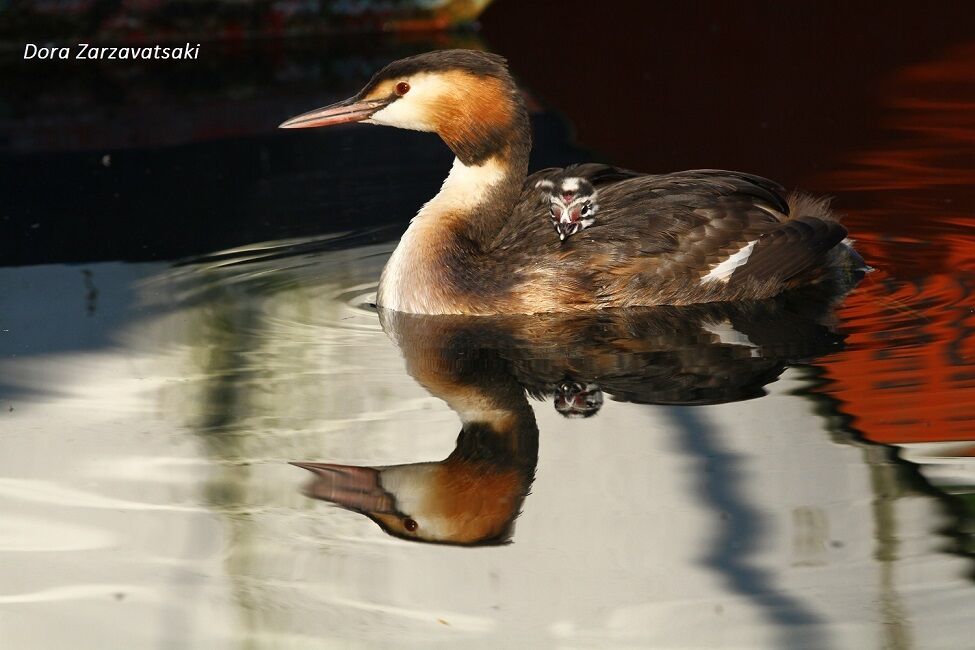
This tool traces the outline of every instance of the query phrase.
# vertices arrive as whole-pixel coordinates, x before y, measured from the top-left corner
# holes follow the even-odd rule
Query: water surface
[[[0,445],[0,621],[5,647],[144,648],[457,647],[965,647],[971,638],[975,423],[975,251],[969,74],[973,49],[968,46],[904,68],[887,78],[877,130],[803,185],[833,192],[859,248],[875,270],[844,293],[800,295],[751,307],[647,310],[590,317],[480,320],[396,318],[370,307],[379,273],[394,243],[359,229],[260,243],[175,265],[171,262],[52,264],[0,268]],[[439,462],[432,470],[464,471],[476,514],[495,509],[496,522],[458,544],[417,543],[392,536],[363,515],[305,496],[311,475],[290,460],[373,468]],[[319,495],[338,492],[327,472]],[[490,433],[470,423],[494,422]]]

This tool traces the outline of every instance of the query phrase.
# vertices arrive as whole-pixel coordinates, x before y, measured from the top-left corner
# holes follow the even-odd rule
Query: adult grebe
[[[792,194],[786,198],[780,186],[756,175],[716,170],[698,170],[659,175],[644,175],[598,164],[543,170],[525,179],[531,142],[525,104],[501,56],[462,49],[429,52],[386,65],[355,97],[287,120],[281,128],[307,128],[359,121],[437,133],[457,156],[440,192],[419,210],[385,267],[379,283],[378,305],[395,311],[428,314],[471,314],[538,313],[666,304],[672,305],[765,298],[801,284],[816,282],[858,257],[843,241],[847,233],[823,201]],[[568,175],[584,179],[599,191],[599,219],[579,235],[562,242],[552,236],[546,213],[551,207],[538,199],[538,182]]]

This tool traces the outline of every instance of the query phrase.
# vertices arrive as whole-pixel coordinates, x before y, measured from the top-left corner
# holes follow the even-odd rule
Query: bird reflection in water
[[[689,405],[722,403],[759,397],[788,365],[841,349],[843,336],[833,330],[832,306],[843,293],[834,287],[819,286],[765,301],[746,303],[510,317],[425,316],[381,311],[382,327],[399,346],[411,376],[458,414],[463,424],[454,450],[443,460],[372,468],[313,462],[294,462],[315,474],[304,494],[368,516],[390,535],[411,541],[470,546],[510,543],[516,520],[533,481],[538,455],[538,426],[528,398],[554,399],[555,408],[565,416],[587,417],[597,415],[605,394],[612,400],[646,404]]]

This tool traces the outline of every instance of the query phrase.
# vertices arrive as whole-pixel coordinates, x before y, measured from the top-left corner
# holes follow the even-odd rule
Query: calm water
[[[0,267],[0,513],[0,625],[4,648],[592,647],[957,648],[971,646],[975,523],[975,232],[971,66],[975,49],[967,48],[903,69],[889,80],[879,135],[807,182],[832,191],[864,256],[875,269],[846,295],[804,295],[744,308],[661,309],[573,318],[428,319],[379,314],[369,305],[391,244],[350,233],[253,245],[177,266],[164,262]],[[361,500],[372,474],[351,467],[384,467],[384,484],[419,475],[464,529],[453,530],[418,505],[420,533],[472,546],[417,543],[385,533],[403,522],[370,518],[305,495]],[[461,423],[473,413],[496,421],[499,437]],[[289,461],[333,463],[317,478]]]

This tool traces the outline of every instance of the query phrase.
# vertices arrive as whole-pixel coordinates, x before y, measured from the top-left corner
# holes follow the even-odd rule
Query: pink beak
[[[280,124],[278,128],[307,128],[328,126],[361,121],[369,117],[389,104],[389,99],[358,101],[353,97],[328,106],[310,111],[294,117]]]

